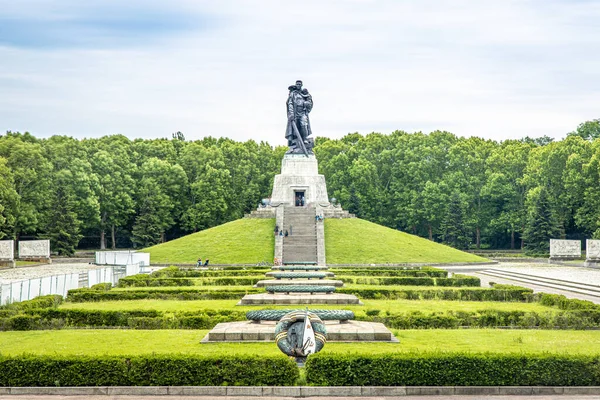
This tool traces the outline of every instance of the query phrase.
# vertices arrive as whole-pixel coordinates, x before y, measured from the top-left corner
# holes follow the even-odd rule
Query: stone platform
[[[343,323],[336,321],[325,321],[328,342],[398,342],[398,339],[381,323],[351,320]],[[201,343],[214,342],[234,342],[257,341],[274,341],[274,333],[277,322],[271,321],[263,321],[259,323],[248,321],[219,323],[202,339]]]
[[[292,271],[280,270],[282,271],[274,271],[268,272],[265,274],[267,278],[270,278],[275,279],[273,274],[292,273]],[[323,270],[318,271],[318,272],[326,274],[326,277],[335,277],[334,273]],[[296,272],[315,272],[313,271],[293,271]],[[314,279],[318,279],[316,278],[311,278],[311,283]]]
[[[363,304],[355,295],[345,294],[339,294],[335,293],[325,294],[292,293],[288,294],[279,293],[275,294],[263,293],[258,294],[246,294],[236,305],[270,305],[325,304],[339,304],[343,305],[352,304],[362,305]]]
[[[267,280],[261,280],[256,283],[255,287],[279,286],[292,285],[297,285],[320,286],[330,286],[341,287],[343,286],[343,282],[339,280],[321,279],[271,279]]]

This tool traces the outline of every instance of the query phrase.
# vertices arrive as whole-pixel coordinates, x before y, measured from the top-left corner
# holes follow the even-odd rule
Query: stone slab
[[[494,386],[487,387],[477,386],[386,386],[382,387],[368,386],[346,386],[342,387],[322,386],[283,386],[279,387],[265,386],[248,387],[222,386],[180,386],[158,387],[148,386],[126,387],[86,387],[0,387],[0,395],[7,396],[17,396],[21,398],[33,398],[30,396],[109,396],[114,397],[116,393],[122,393],[122,396],[154,396],[158,394],[164,397],[166,389],[168,396],[204,396],[213,398],[224,397],[315,397],[342,397],[346,396],[359,397],[371,397],[416,396],[469,396],[469,398],[486,398],[490,396],[506,396],[507,394],[522,393],[528,396],[539,396],[545,399],[555,399],[557,395],[572,396],[590,396],[595,399],[600,395],[600,387],[596,386],[576,387],[552,386],[545,387],[531,386],[512,387]],[[525,395],[515,395],[520,399]]]
[[[550,259],[575,259],[581,257],[581,240],[572,240],[550,239]]]
[[[15,260],[14,259],[14,241],[12,240],[0,240],[0,260],[9,261]]]
[[[328,270],[328,266],[311,265],[288,265],[284,266],[275,266],[272,268],[273,272],[310,272],[312,271],[325,272]],[[293,268],[296,267],[297,269]]]
[[[38,257],[46,258],[50,257],[50,240],[33,240],[31,241],[19,241],[18,245],[19,249],[19,258],[40,258]]]
[[[600,240],[593,240],[589,239],[587,240],[586,241],[586,259],[591,261],[592,260],[596,260],[600,261]]]
[[[345,284],[341,280],[319,279],[270,279],[268,280],[264,280],[258,281],[255,287],[277,286],[294,285],[301,285],[324,286],[330,286],[341,287]]]
[[[332,387],[306,386],[300,387],[301,393],[301,397],[356,397],[361,396],[362,392],[362,388],[359,386],[348,386]]]
[[[136,395],[140,396],[157,395],[168,395],[168,386],[109,386],[108,388],[107,395],[111,396],[124,395]]]
[[[202,343],[213,342],[242,342],[273,341],[275,329],[277,322],[273,321],[263,321],[259,323],[251,321],[240,321],[238,322],[219,323],[202,339]],[[331,342],[398,342],[390,330],[381,323],[353,320],[342,323],[335,321],[325,321],[327,333],[327,340]]]
[[[351,304],[356,304],[360,305],[364,304],[354,295],[331,293],[327,294],[321,293],[312,294],[302,293],[292,293],[288,294],[280,293],[273,294],[267,293],[262,293],[258,294],[246,294],[236,305],[265,305],[320,304],[338,304],[342,305]]]
[[[270,278],[275,279],[274,274],[288,273],[303,272],[318,272],[326,274],[326,279],[329,277],[334,277],[335,275],[334,273],[327,271],[319,271],[315,270],[311,271],[299,271],[301,270],[293,271],[284,270],[280,271],[274,271],[268,272],[265,274],[267,278]],[[316,279],[311,279],[312,282]]]

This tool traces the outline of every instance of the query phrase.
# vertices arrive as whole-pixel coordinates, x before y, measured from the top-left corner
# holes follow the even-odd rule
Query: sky
[[[301,2],[274,0],[162,0],[0,0],[0,131],[28,131],[40,138],[60,134],[81,138],[120,133],[132,138],[162,138],[180,130],[188,140],[223,136],[242,141],[252,139],[278,145],[285,143],[287,87],[300,78],[313,97],[314,107],[310,115],[313,134],[337,139],[348,133],[447,130],[459,136],[476,136],[497,140],[546,136],[560,139],[582,122],[600,117],[600,0],[305,0]]]

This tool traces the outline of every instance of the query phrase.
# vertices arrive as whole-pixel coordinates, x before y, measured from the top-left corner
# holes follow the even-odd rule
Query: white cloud
[[[64,132],[78,137],[122,133],[130,137],[164,137],[179,129],[191,140],[207,135],[231,137],[240,141],[252,138],[282,145],[285,122],[284,105],[288,85],[301,78],[314,96],[315,107],[311,116],[315,135],[340,137],[349,132],[446,129],[463,136],[475,135],[498,140],[539,135],[560,137],[586,119],[597,118],[600,93],[600,24],[600,2],[518,1],[499,2],[485,1],[306,1],[301,4],[277,1],[236,1],[202,2],[178,0],[169,5],[202,23],[208,14],[214,19],[209,29],[186,30],[117,48],[67,48],[0,47],[0,129],[27,130],[41,137]]]

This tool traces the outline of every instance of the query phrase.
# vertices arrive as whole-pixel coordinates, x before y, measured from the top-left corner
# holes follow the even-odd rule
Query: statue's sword
[[[309,155],[301,136],[294,120],[290,121],[290,122],[292,125],[294,133],[296,137],[297,142],[299,142],[301,147],[304,154],[308,157]]]

